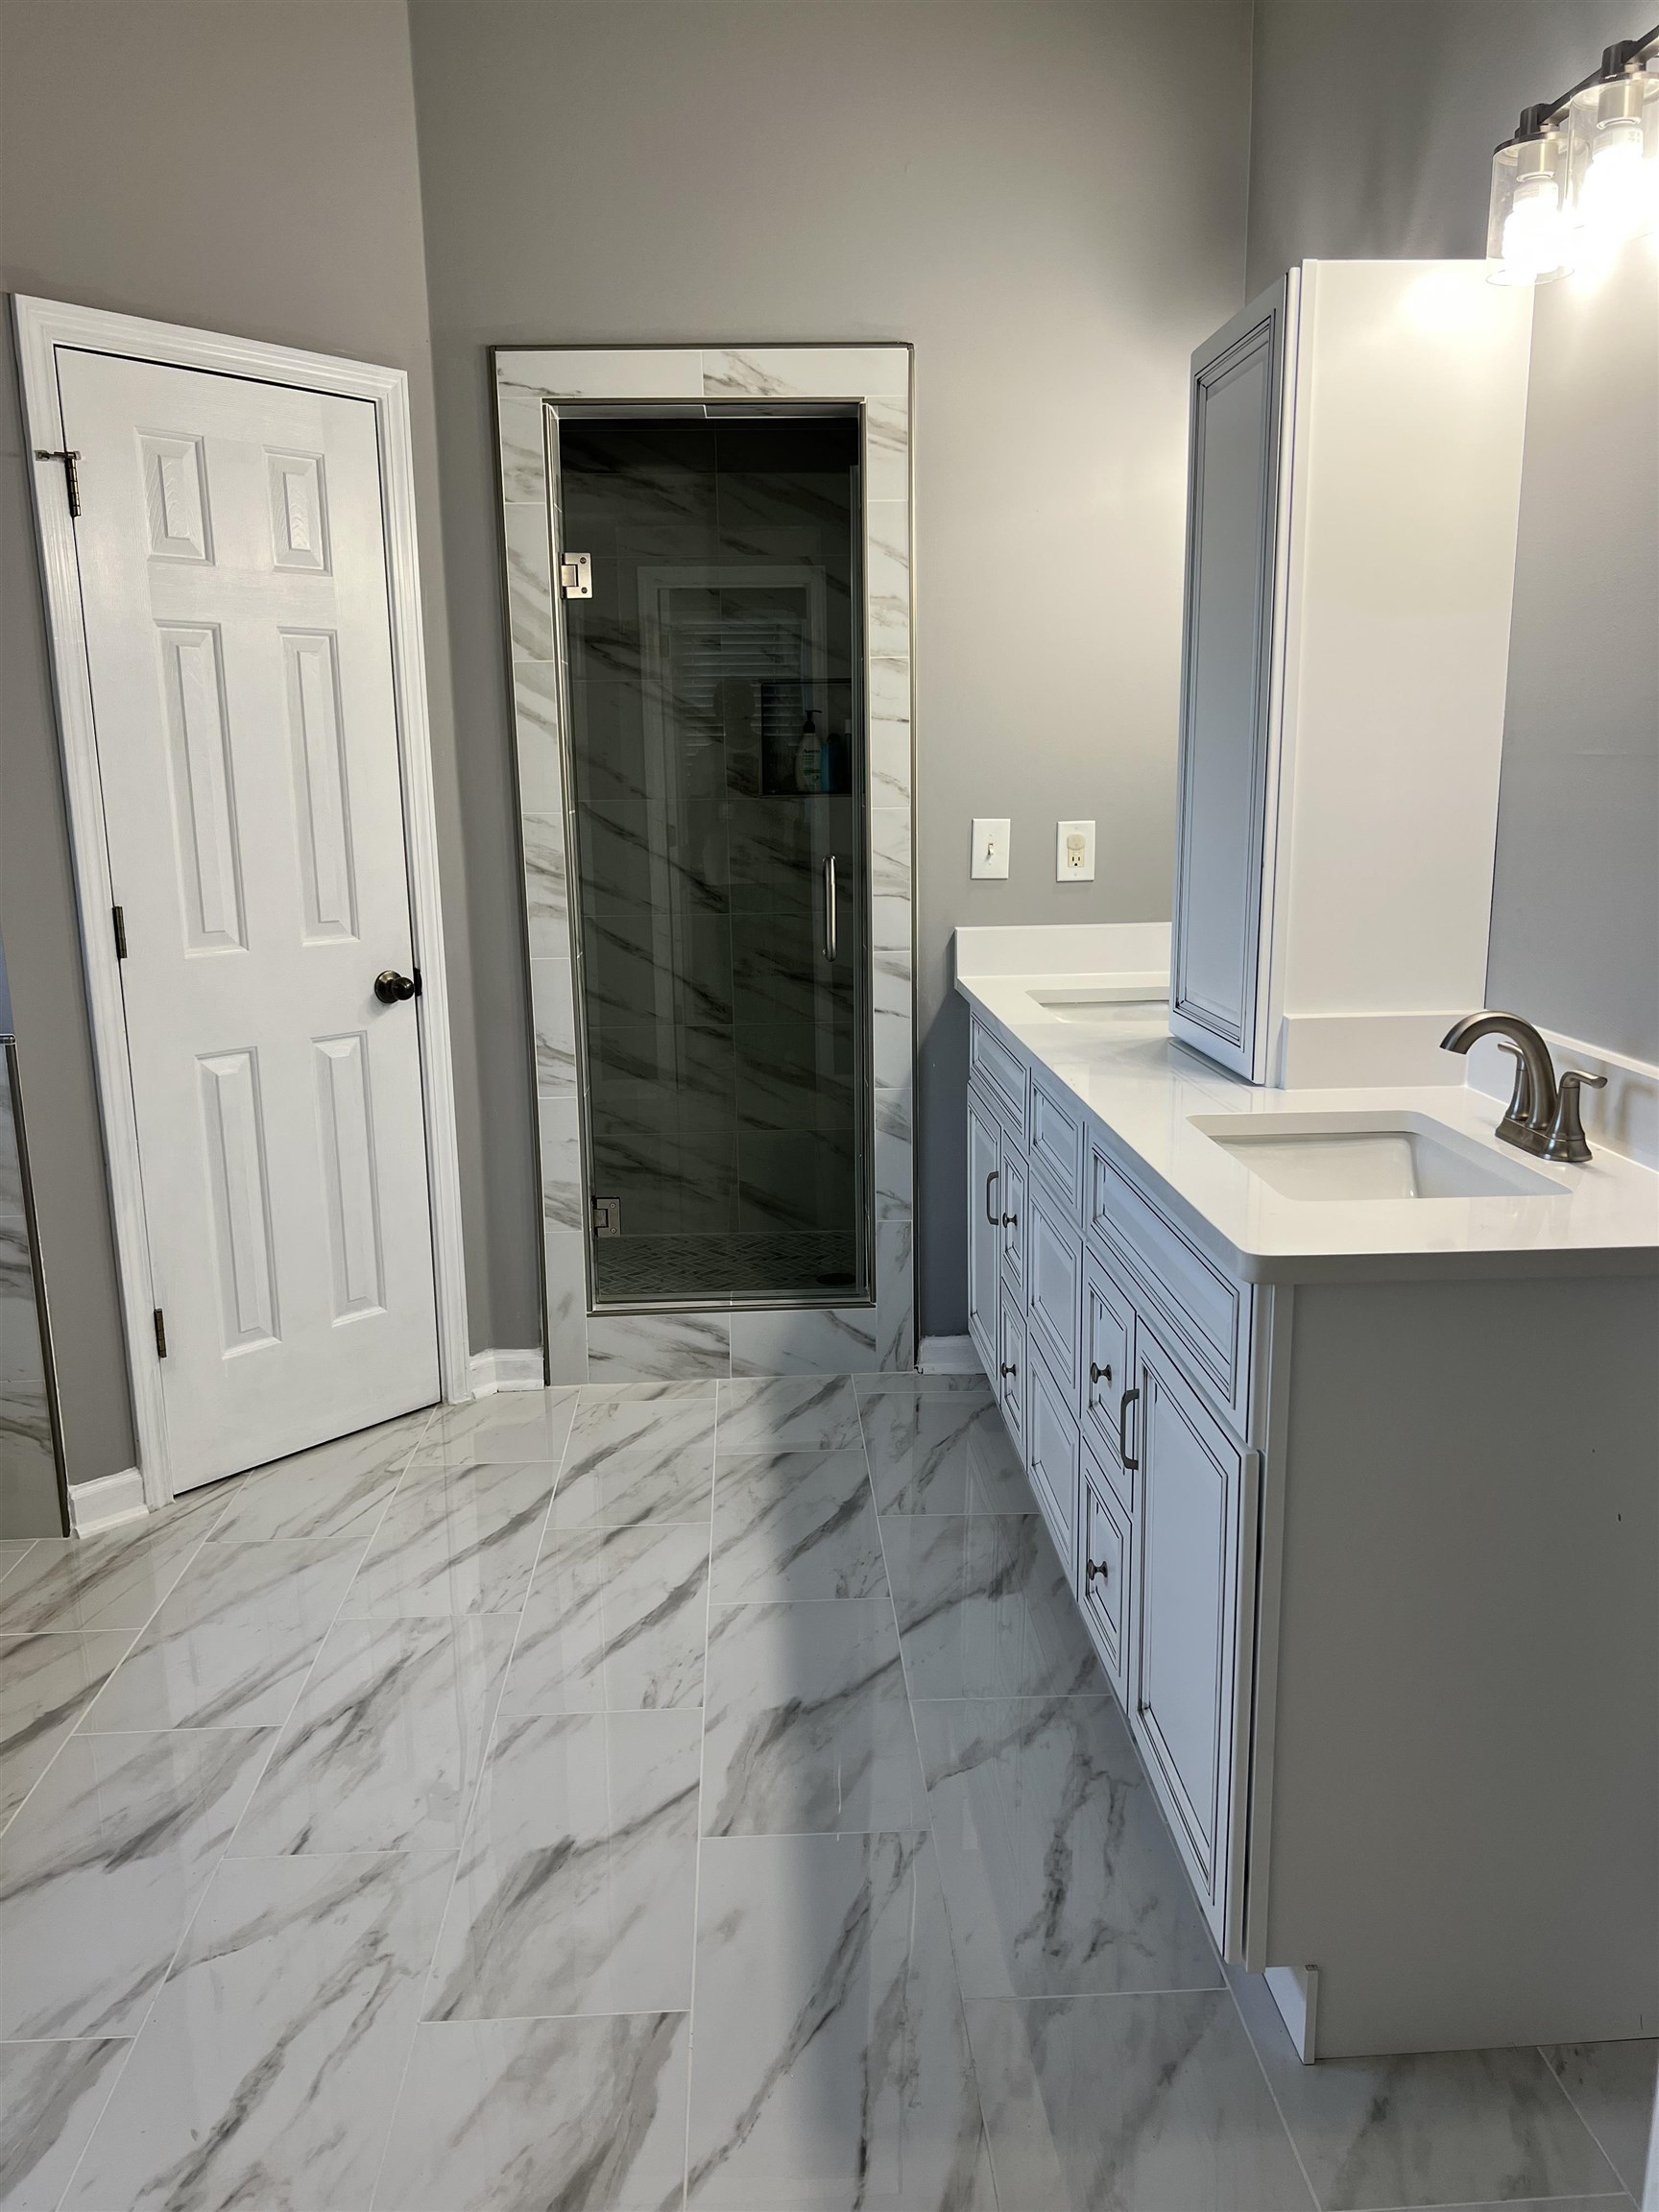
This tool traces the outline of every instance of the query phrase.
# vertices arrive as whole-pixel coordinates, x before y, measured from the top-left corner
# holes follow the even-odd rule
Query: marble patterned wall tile
[[[741,1310],[731,1315],[732,1373],[737,1377],[765,1377],[803,1374],[844,1374],[870,1371],[878,1365],[877,1309],[865,1306],[832,1309]]]
[[[866,400],[866,492],[871,501],[907,499],[910,492],[910,432],[908,400],[904,397],[871,397]]]
[[[585,1227],[578,1102],[574,1094],[561,1094],[538,1099],[538,1119],[543,1219],[548,1231],[582,1231]]]
[[[544,1298],[549,1379],[554,1383],[584,1382],[588,1379],[586,1235],[580,1228],[568,1231],[547,1231],[543,1239]]]
[[[501,445],[501,487],[505,503],[533,503],[540,507],[545,500],[547,485],[544,406],[541,394],[503,385],[497,396],[499,432]]]
[[[866,510],[867,551],[866,571],[868,602],[868,650],[872,657],[904,657],[910,649],[910,571],[908,501],[870,501]]]
[[[875,396],[895,399],[908,399],[909,349],[899,347],[790,347],[777,348],[715,349],[703,351],[703,393],[707,397],[758,397],[854,398]]]
[[[873,805],[870,814],[872,875],[872,891],[878,902],[886,902],[909,907],[912,896],[912,860],[911,817],[909,806]],[[907,926],[899,941],[910,942]],[[896,927],[890,934],[900,937]]]
[[[546,509],[541,504],[511,505],[503,508],[508,581],[509,628],[515,659],[542,662],[552,660],[555,649],[551,582],[551,558]]]
[[[563,398],[599,397],[604,398],[703,397],[702,354],[693,349],[632,348],[628,349],[509,349],[496,355],[497,378]]]
[[[513,669],[519,804],[525,815],[544,815],[558,818],[563,828],[564,783],[559,739],[558,698],[559,669],[556,661],[520,661]]]
[[[876,1232],[878,1292],[877,1363],[881,1368],[911,1369],[915,1364],[914,1236],[910,1219],[878,1220]]]
[[[883,808],[910,803],[912,782],[911,666],[908,658],[873,658],[870,663],[870,777],[873,806]]]
[[[913,1208],[913,1145],[910,1096],[906,1091],[877,1091],[875,1134],[876,1207],[878,1220],[911,1218]]]
[[[536,957],[530,961],[531,994],[535,1039],[537,1091],[542,1095],[575,1089],[577,1073],[572,967],[567,950],[563,955]]]
[[[724,1310],[656,1313],[590,1315],[588,1324],[589,1379],[594,1382],[727,1376],[731,1371],[732,1315]]]
[[[566,957],[569,939],[566,864],[562,816],[525,813],[522,817],[522,840],[529,953],[532,959]]]

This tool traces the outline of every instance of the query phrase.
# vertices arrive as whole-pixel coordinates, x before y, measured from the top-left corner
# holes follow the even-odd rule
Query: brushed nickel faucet
[[[1496,1036],[1517,1064],[1510,1100],[1495,1130],[1499,1139],[1533,1155],[1569,1164],[1585,1164],[1593,1157],[1581,1122],[1580,1094],[1583,1088],[1603,1088],[1607,1078],[1576,1070],[1563,1070],[1557,1079],[1549,1046],[1537,1029],[1521,1017],[1502,1012],[1482,1012],[1456,1022],[1442,1041],[1442,1048],[1464,1055],[1481,1037]]]

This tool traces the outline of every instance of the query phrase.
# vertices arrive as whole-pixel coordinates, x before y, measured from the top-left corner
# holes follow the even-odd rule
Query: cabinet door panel
[[[1080,1455],[1077,1427],[1040,1354],[1027,1339],[1026,1465],[1069,1580],[1074,1586]]]
[[[1059,1212],[1052,1199],[1042,1195],[1034,1177],[1027,1191],[1029,1214],[1027,1255],[1029,1281],[1028,1310],[1031,1327],[1066,1394],[1069,1409],[1076,1411],[1079,1370],[1082,1232],[1073,1215]]]
[[[1121,1288],[1094,1257],[1086,1254],[1084,1267],[1082,1378],[1083,1431],[1125,1513],[1134,1513],[1134,1470],[1123,1465],[1119,1447],[1125,1425],[1122,1402],[1134,1380],[1132,1373],[1133,1308]]]
[[[1022,1298],[1005,1281],[999,1291],[996,1372],[993,1379],[1006,1422],[1023,1454],[1025,1434],[1025,1387],[1026,1339]]]
[[[1028,1237],[1026,1173],[1023,1156],[1005,1132],[1002,1142],[1000,1188],[1003,1193],[1002,1221],[1002,1260],[1005,1278],[1020,1292],[1022,1307],[1026,1281]]]
[[[1245,1522],[1254,1532],[1254,1455],[1241,1453],[1142,1329],[1139,1334],[1141,1502],[1136,1726],[1219,1940],[1226,1944],[1238,1901],[1231,1897],[1237,1722],[1244,1694],[1241,1660],[1251,1595],[1242,1588]]]
[[[1171,1009],[1173,1027],[1226,1065],[1258,1077],[1258,1032],[1264,1015],[1258,1001],[1266,843],[1270,816],[1270,717],[1286,295],[1282,285],[1207,347],[1195,360],[1190,413],[1190,466]]]
[[[1000,1134],[995,1118],[972,1091],[968,1100],[968,1232],[970,1269],[970,1330],[984,1365],[994,1376],[998,1324],[998,1266],[1001,1238]]]
[[[1132,1541],[1131,1525],[1097,1465],[1085,1449],[1083,1456],[1084,1485],[1082,1587],[1085,1616],[1119,1702],[1126,1702],[1130,1622],[1128,1600],[1131,1579]]]

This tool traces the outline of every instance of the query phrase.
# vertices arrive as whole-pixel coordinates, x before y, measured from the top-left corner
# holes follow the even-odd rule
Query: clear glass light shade
[[[1624,242],[1650,229],[1659,218],[1659,77],[1644,72],[1589,86],[1575,98],[1568,118],[1569,218],[1582,236],[1585,259],[1596,261],[1615,252]]]
[[[1573,233],[1567,219],[1565,144],[1560,134],[1552,131],[1499,148],[1494,156],[1487,250],[1489,280],[1501,284],[1527,285],[1558,277],[1573,265]]]

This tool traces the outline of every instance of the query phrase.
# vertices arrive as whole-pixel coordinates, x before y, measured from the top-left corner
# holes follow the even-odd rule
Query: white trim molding
[[[143,1479],[137,1466],[68,1486],[72,1533],[83,1537],[146,1517],[149,1510]]]
[[[661,1378],[913,1371],[914,1338],[913,463],[914,374],[908,344],[859,344],[497,349],[493,356],[504,567],[535,1056],[548,1374],[555,1382]],[[592,1311],[579,1033],[581,974],[560,651],[562,606],[553,585],[558,499],[549,470],[561,407],[711,413],[728,401],[745,406],[836,403],[857,414],[861,431],[867,800],[870,895],[874,1296],[862,1304]]]
[[[12,301],[28,446],[54,451],[64,444],[56,364],[57,349],[75,348],[366,400],[374,408],[378,436],[414,950],[423,984],[418,1013],[437,1296],[440,1379],[445,1400],[459,1403],[470,1395],[462,1216],[417,541],[407,376],[403,371],[15,294]],[[150,1325],[154,1307],[135,1114],[126,1052],[122,991],[108,918],[112,902],[74,530],[62,469],[39,463],[30,468],[63,767],[69,830],[112,1212],[142,1496],[155,1508],[173,1496],[161,1377]]]
[[[541,1390],[545,1384],[544,1355],[540,1347],[528,1349],[490,1349],[472,1354],[469,1362],[469,1379],[472,1397],[477,1398],[507,1392]]]

